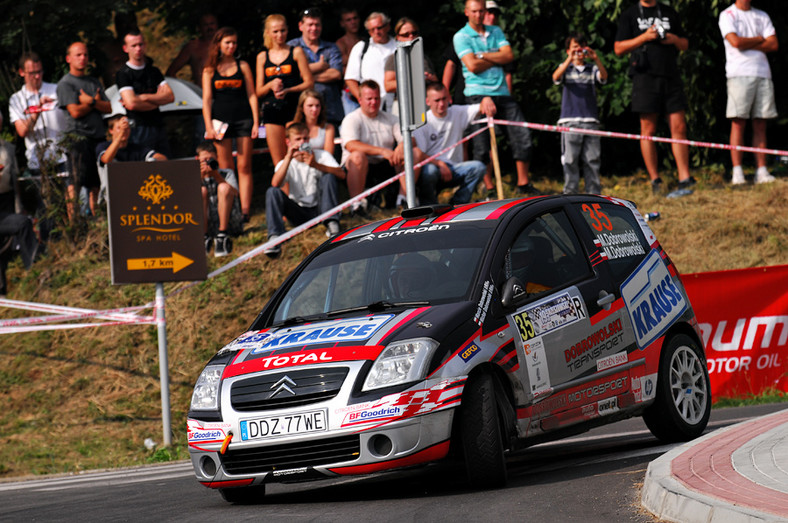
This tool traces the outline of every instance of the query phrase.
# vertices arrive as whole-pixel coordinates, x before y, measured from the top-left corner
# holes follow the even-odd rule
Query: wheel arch
[[[506,372],[499,366],[489,362],[485,362],[473,368],[469,374],[467,380],[469,382],[482,374],[488,374],[492,376],[495,389],[496,401],[499,418],[502,423],[502,427],[506,436],[506,444],[507,448],[511,446],[510,441],[512,438],[516,438],[516,427],[517,425],[514,392],[511,382],[507,376]],[[452,430],[452,441],[459,441],[459,434],[460,416],[462,416],[462,410],[458,408],[458,414],[454,420]]]

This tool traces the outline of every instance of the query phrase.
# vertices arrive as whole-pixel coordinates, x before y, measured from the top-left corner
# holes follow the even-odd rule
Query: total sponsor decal
[[[525,342],[532,338],[543,335],[549,332],[573,323],[587,317],[581,298],[570,296],[567,292],[559,295],[550,297],[527,308],[513,315],[513,320],[518,330],[521,340]]]
[[[652,250],[631,276],[622,284],[621,293],[627,308],[635,332],[637,344],[640,349],[644,349],[662,335],[672,323],[678,317],[687,309],[688,303],[681,292],[674,283],[663,260],[656,250]]]
[[[592,363],[600,357],[603,351],[607,350],[611,350],[619,345],[623,340],[624,333],[621,318],[609,322],[609,324],[596,331],[586,338],[564,351],[566,367],[571,371],[578,370],[584,367],[588,363]]]
[[[623,376],[622,377],[614,378],[595,385],[588,385],[567,394],[570,405],[574,403],[588,403],[588,401],[598,396],[602,396],[612,392],[614,394],[623,394],[626,390],[628,377]]]
[[[732,373],[781,368],[784,357],[778,350],[785,347],[788,340],[788,316],[761,316],[748,318],[739,318],[732,329],[728,328],[728,321],[720,321],[714,326],[708,323],[699,324],[708,357],[707,361],[709,373]],[[755,350],[758,354],[746,355],[739,351]],[[716,353],[736,353],[717,357],[712,356]],[[763,352],[771,349],[776,352]],[[760,337],[760,344],[756,343]],[[779,331],[779,336],[774,335]]]
[[[247,341],[255,337],[248,338],[238,343],[243,348],[252,348],[251,354],[259,354],[266,351],[285,348],[307,346],[317,344],[325,344],[347,342],[360,342],[368,340],[387,322],[395,315],[379,315],[361,319],[357,318],[329,322],[325,322],[284,329],[271,333],[261,339],[253,341]]]

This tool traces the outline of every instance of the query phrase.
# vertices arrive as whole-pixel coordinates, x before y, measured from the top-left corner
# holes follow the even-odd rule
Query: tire
[[[469,485],[475,489],[485,489],[502,487],[506,484],[507,474],[501,425],[496,404],[495,391],[492,375],[482,374],[470,379],[462,395],[460,426],[460,435]]]
[[[226,502],[235,504],[244,505],[258,504],[264,502],[265,490],[265,485],[258,485],[254,486],[229,488],[220,488],[219,491],[222,497]]]
[[[644,411],[643,417],[647,426],[654,436],[663,441],[670,442],[688,441],[702,434],[708,422],[711,409],[711,397],[709,376],[703,354],[697,343],[687,335],[680,334],[670,338],[663,348],[660,360],[655,402]]]

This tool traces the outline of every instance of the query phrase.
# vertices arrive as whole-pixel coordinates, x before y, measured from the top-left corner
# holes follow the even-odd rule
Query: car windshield
[[[377,312],[391,308],[444,303],[467,299],[478,267],[494,224],[482,222],[471,224],[456,224],[417,228],[379,232],[337,243],[314,258],[301,272],[278,302],[271,318],[272,324],[295,323],[332,317],[355,311]]]

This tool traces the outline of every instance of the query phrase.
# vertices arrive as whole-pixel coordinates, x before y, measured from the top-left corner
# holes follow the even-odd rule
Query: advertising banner
[[[683,275],[682,278],[701,329],[707,357],[713,398],[734,397],[750,394],[756,395],[770,388],[788,392],[788,265],[777,266]]]

